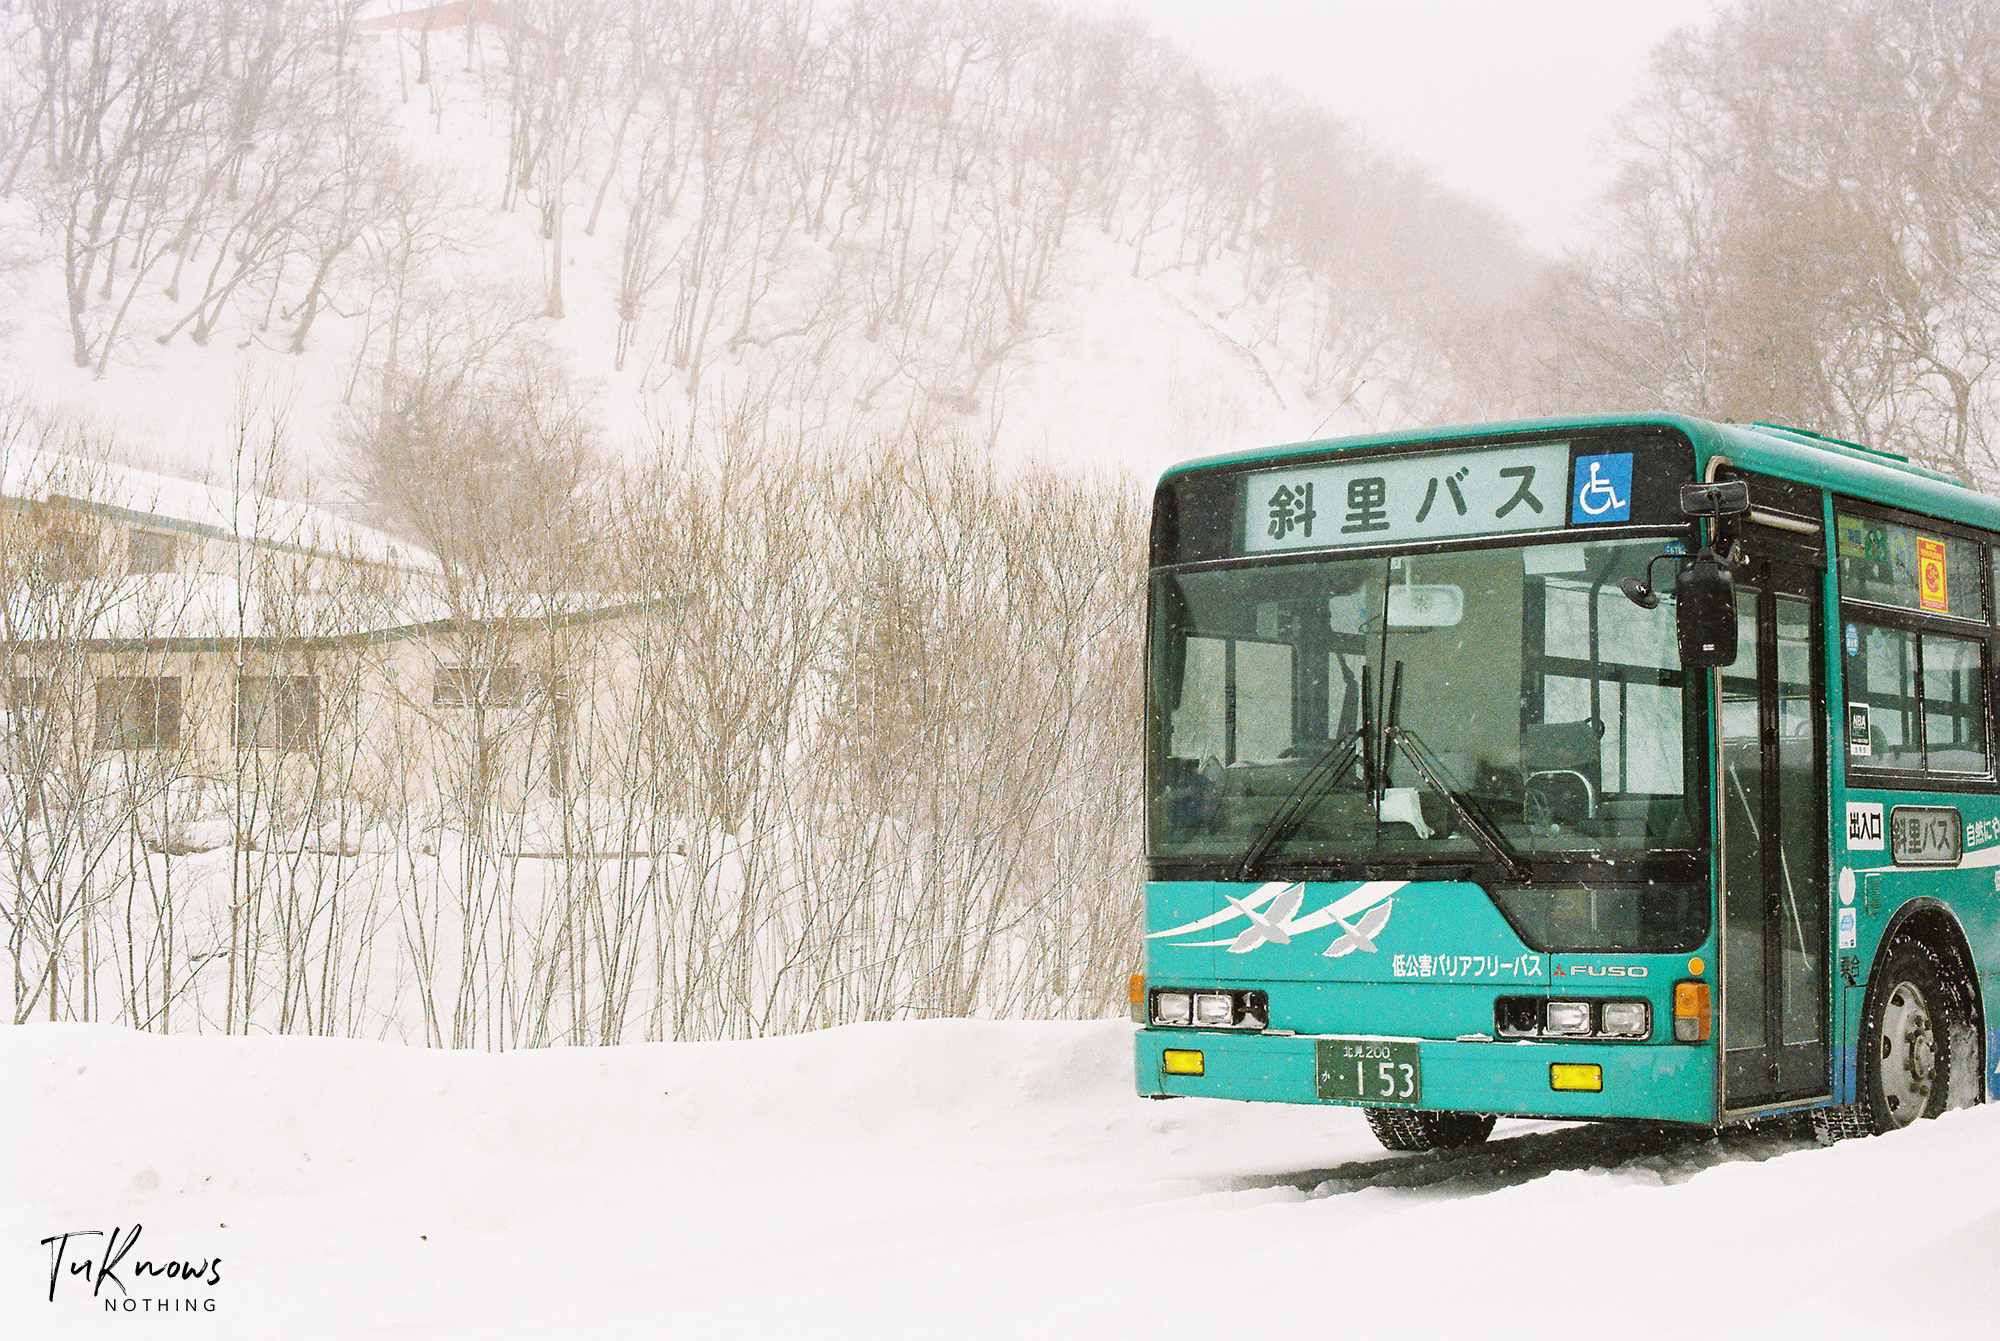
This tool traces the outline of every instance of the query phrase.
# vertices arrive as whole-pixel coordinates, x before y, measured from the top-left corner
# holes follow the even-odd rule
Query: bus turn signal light
[[[1711,988],[1705,981],[1678,981],[1674,986],[1674,1036],[1680,1042],[1702,1042],[1710,1038],[1712,1026]]]
[[[1601,1092],[1603,1088],[1601,1066],[1597,1064],[1565,1063],[1555,1063],[1550,1065],[1550,1083],[1553,1090]]]
[[[1128,989],[1129,1015],[1134,1022],[1142,1024],[1146,1023],[1146,1005],[1147,999],[1145,974],[1135,973],[1129,976]]]
[[[1167,1049],[1162,1051],[1162,1068],[1168,1074],[1173,1075],[1204,1076],[1204,1054],[1196,1050]]]

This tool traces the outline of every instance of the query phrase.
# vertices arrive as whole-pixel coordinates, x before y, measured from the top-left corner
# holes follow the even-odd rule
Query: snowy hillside
[[[18,129],[0,185],[0,253],[11,292],[0,352],[17,395],[70,409],[112,434],[125,459],[203,474],[223,468],[246,410],[284,422],[288,454],[332,495],[348,450],[422,398],[504,388],[574,406],[612,455],[641,454],[659,434],[726,420],[859,449],[880,435],[952,437],[1018,457],[1145,474],[1188,454],[1446,415],[1500,412],[1461,336],[1535,274],[1511,227],[1435,186],[1348,127],[1280,90],[1234,88],[1143,27],[1026,7],[883,5],[837,17],[715,0],[662,4],[631,26],[617,7],[540,0],[471,9],[508,20],[385,29],[400,5],[267,0],[258,26],[197,5],[168,23],[145,6],[108,6],[109,23],[13,14],[0,23],[0,108]]]
[[[1596,1166],[1525,1140],[1512,1168],[1486,1161],[1429,1186],[1373,1185],[1347,1161],[1389,1167],[1356,1111],[1133,1098],[1127,1025],[936,1021],[865,1025],[765,1041],[477,1054],[305,1038],[169,1038],[85,1025],[23,1025],[0,1033],[0,1141],[12,1154],[0,1179],[9,1323],[36,1337],[101,1336],[118,1327],[209,1338],[366,1336],[1031,1337],[1338,1335],[1352,1337],[1960,1337],[1984,1334],[2000,1296],[1988,1266],[2000,1214],[2000,1175],[1989,1156],[2000,1112],[1980,1109],[1825,1150],[1773,1136],[1693,1143]],[[144,1228],[120,1275],[134,1298],[215,1299],[214,1311],[168,1323],[107,1323],[82,1274],[50,1280],[45,1238],[71,1232],[68,1265],[89,1254],[84,1231]],[[214,1285],[136,1288],[130,1263],[175,1258],[206,1265]],[[1550,1125],[1509,1123],[1501,1139]]]

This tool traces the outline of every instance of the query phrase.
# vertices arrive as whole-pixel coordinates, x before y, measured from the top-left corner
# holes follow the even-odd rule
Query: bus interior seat
[[[1572,823],[1597,817],[1601,788],[1601,723],[1588,719],[1582,721],[1528,724],[1522,728],[1522,769],[1529,790],[1547,807],[1550,819],[1559,823]]]
[[[1591,719],[1571,722],[1529,724],[1523,727],[1521,744],[1523,772],[1528,773],[1551,771],[1575,771],[1595,780],[1600,767],[1600,725]]]

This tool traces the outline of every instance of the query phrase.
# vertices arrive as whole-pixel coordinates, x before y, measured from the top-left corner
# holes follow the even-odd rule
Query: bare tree
[[[2000,31],[1988,6],[1962,3],[1789,3],[1745,5],[1667,43],[1656,60],[1654,83],[1630,122],[1631,161],[1613,199],[1617,232],[1558,282],[1555,309],[1576,338],[1555,332],[1556,397],[1649,401],[1716,417],[1793,422],[1903,451],[1970,479],[1991,468],[1991,371],[1999,348],[1991,204],[2000,181],[2000,146],[1981,92],[2000,64]]]

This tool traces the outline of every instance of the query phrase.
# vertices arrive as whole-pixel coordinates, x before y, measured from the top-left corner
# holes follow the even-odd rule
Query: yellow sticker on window
[[[1924,610],[1948,612],[1945,547],[1941,541],[1921,538],[1918,543],[1918,568],[1920,605]]]

